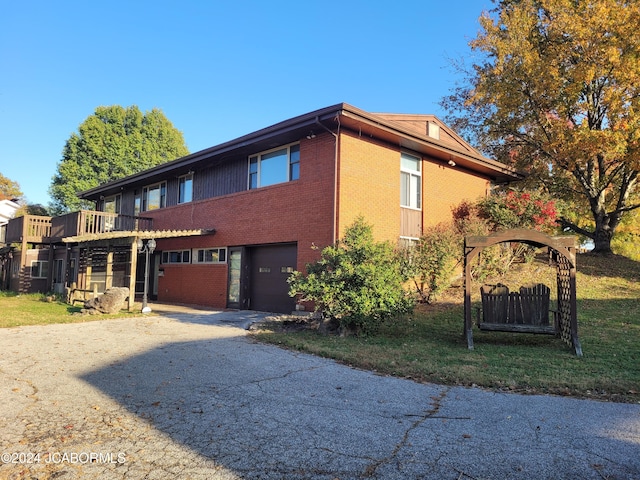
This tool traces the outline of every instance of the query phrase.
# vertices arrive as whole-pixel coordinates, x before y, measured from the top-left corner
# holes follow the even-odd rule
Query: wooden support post
[[[24,219],[25,225],[23,227],[21,247],[20,258],[20,265],[18,283],[18,293],[28,293],[28,282],[26,277],[28,271],[30,279],[30,268],[27,268],[26,262],[27,256],[27,228],[26,226],[27,220],[26,216]]]
[[[113,262],[114,254],[112,245],[109,245],[107,255],[106,271],[105,286],[105,290],[110,289],[113,285]]]

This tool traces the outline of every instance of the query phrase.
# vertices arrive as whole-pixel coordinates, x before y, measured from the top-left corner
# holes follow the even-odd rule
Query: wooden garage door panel
[[[251,309],[262,311],[282,313],[291,313],[295,308],[295,300],[288,295],[289,287],[287,279],[296,265],[297,257],[297,245],[277,245],[251,248]]]

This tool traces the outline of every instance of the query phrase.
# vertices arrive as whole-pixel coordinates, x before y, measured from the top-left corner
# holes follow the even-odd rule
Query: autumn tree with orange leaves
[[[640,197],[637,183],[640,170],[640,20],[640,2],[636,0],[498,0],[495,9],[480,17],[481,31],[469,44],[476,55],[472,67],[462,66],[465,81],[441,103],[450,112],[447,120],[487,154],[528,174],[527,185],[540,187],[556,197],[565,199],[570,208],[559,220],[562,226],[593,240],[596,253],[611,253],[611,238],[626,214],[640,207]]]

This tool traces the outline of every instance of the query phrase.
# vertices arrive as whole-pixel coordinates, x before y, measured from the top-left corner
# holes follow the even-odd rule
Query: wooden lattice
[[[564,343],[573,348],[577,355],[582,356],[581,347],[578,339],[577,324],[576,299],[575,271],[576,272],[575,266],[571,266],[570,259],[553,251],[557,269],[558,327],[560,337]]]

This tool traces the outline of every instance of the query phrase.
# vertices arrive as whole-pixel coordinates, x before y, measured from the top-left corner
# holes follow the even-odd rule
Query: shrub
[[[432,303],[440,293],[450,286],[456,268],[460,263],[462,255],[462,238],[452,223],[441,223],[435,226],[427,228],[422,236],[415,246],[404,249],[403,254],[407,276],[412,278],[417,291],[424,302]]]
[[[323,249],[320,260],[307,266],[306,275],[301,272],[296,272],[289,278],[291,296],[300,296],[300,301],[313,301],[317,310],[321,310],[324,316],[338,321],[343,333],[365,333],[373,332],[385,321],[393,317],[411,311],[413,302],[403,287],[406,280],[394,248],[387,242],[377,242],[373,240],[372,227],[359,217],[345,232],[344,237],[334,245]]]
[[[540,192],[518,192],[514,190],[509,190],[505,193],[493,194],[479,200],[476,204],[478,216],[486,220],[491,230],[496,231],[504,229],[519,228],[532,229],[549,233],[557,229],[557,212],[554,200]]]

